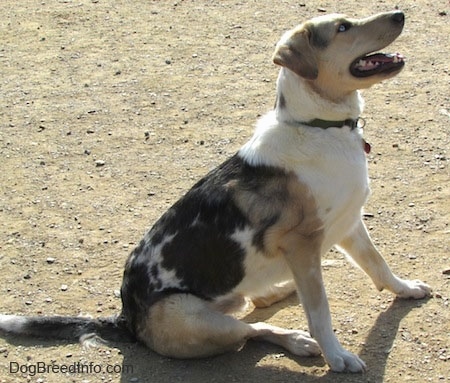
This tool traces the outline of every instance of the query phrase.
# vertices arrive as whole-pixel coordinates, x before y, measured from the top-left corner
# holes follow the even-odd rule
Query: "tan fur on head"
[[[278,44],[273,57],[273,62],[278,65],[288,68],[305,79],[312,80],[316,79],[318,75],[318,67],[314,51],[309,42],[310,34],[307,28],[302,26],[293,32],[294,33],[289,32],[285,35],[286,39],[282,38]]]
[[[290,70],[308,82],[309,86],[323,97],[333,101],[338,102],[355,90],[367,88],[383,80],[394,76],[401,70],[364,77],[356,77],[350,72],[350,67],[355,60],[369,53],[383,48],[392,43],[402,30],[403,24],[392,22],[392,13],[377,15],[363,19],[353,19],[340,14],[324,15],[310,20],[285,33],[277,45],[273,57],[274,63]],[[342,32],[341,27],[345,27]]]

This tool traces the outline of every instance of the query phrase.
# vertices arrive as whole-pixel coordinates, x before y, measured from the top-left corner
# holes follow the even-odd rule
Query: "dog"
[[[285,33],[276,46],[272,61],[280,67],[275,108],[259,119],[253,136],[238,152],[200,180],[153,225],[126,261],[121,290],[122,312],[111,318],[92,319],[76,317],[0,315],[0,328],[3,332],[19,335],[88,340],[94,333],[103,338],[136,339],[162,355],[175,358],[200,358],[240,349],[248,339],[272,342],[296,355],[312,357],[321,353],[332,371],[363,372],[367,367],[360,358],[342,347],[333,331],[329,307],[321,273],[321,256],[335,246],[356,262],[369,275],[378,290],[388,289],[398,297],[420,299],[430,295],[431,287],[418,280],[405,280],[395,276],[372,242],[362,219],[362,208],[369,194],[366,152],[370,149],[363,139],[358,120],[363,110],[363,100],[359,91],[398,74],[406,64],[403,55],[374,53],[392,43],[402,32],[406,16],[399,10],[356,20],[339,14],[321,16],[310,20]],[[267,307],[294,292],[298,293],[308,321],[310,333],[280,328],[264,323],[245,323],[230,315],[252,301],[256,307]]]

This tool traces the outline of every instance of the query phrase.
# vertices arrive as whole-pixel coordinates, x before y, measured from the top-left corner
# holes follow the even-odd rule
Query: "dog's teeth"
[[[399,62],[399,58],[396,56],[394,56],[393,61],[393,63],[398,63]]]
[[[362,60],[359,62],[359,66],[360,64],[362,70],[370,70],[375,68],[379,66],[380,64],[379,62],[375,62],[371,61]]]

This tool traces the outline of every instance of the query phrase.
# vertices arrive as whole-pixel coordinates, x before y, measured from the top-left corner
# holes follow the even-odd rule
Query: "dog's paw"
[[[307,332],[294,330],[289,330],[289,333],[285,335],[285,338],[283,342],[283,346],[294,355],[303,356],[318,356],[321,352],[320,348],[318,344]]]
[[[399,280],[400,287],[396,293],[397,297],[404,299],[421,299],[431,295],[431,287],[427,284],[419,280]]]
[[[329,356],[326,360],[332,371],[337,372],[345,372],[360,373],[366,371],[366,364],[356,355],[342,348],[339,352],[336,352]]]

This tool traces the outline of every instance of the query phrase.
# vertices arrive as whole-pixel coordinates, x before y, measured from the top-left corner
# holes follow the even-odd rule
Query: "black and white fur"
[[[356,121],[364,108],[359,90],[398,74],[404,65],[402,56],[366,55],[388,45],[401,33],[404,22],[403,12],[395,11],[357,20],[338,15],[328,15],[310,20],[287,32],[277,45],[273,61],[282,67],[277,82],[277,101],[275,109],[260,119],[253,136],[237,153],[203,178],[164,214],[147,233],[126,261],[121,292],[123,307],[118,317],[99,319],[60,317],[24,317],[0,314],[0,329],[13,334],[76,339],[85,338],[94,332],[105,338],[137,339],[160,354],[178,358],[202,357],[240,348],[250,338],[272,342],[298,355],[316,355],[321,352],[332,370],[359,372],[367,368],[361,359],[341,346],[333,331],[328,303],[322,280],[321,258],[332,246],[336,246],[350,256],[370,277],[378,289],[386,289],[403,298],[423,298],[431,292],[429,286],[419,281],[403,280],[393,274],[373,244],[361,219],[361,210],[369,193],[367,167],[361,129],[347,121]],[[263,323],[247,324],[228,314],[238,310],[250,300],[258,307],[266,306],[294,292],[298,291],[307,316],[310,333],[280,328]]]

